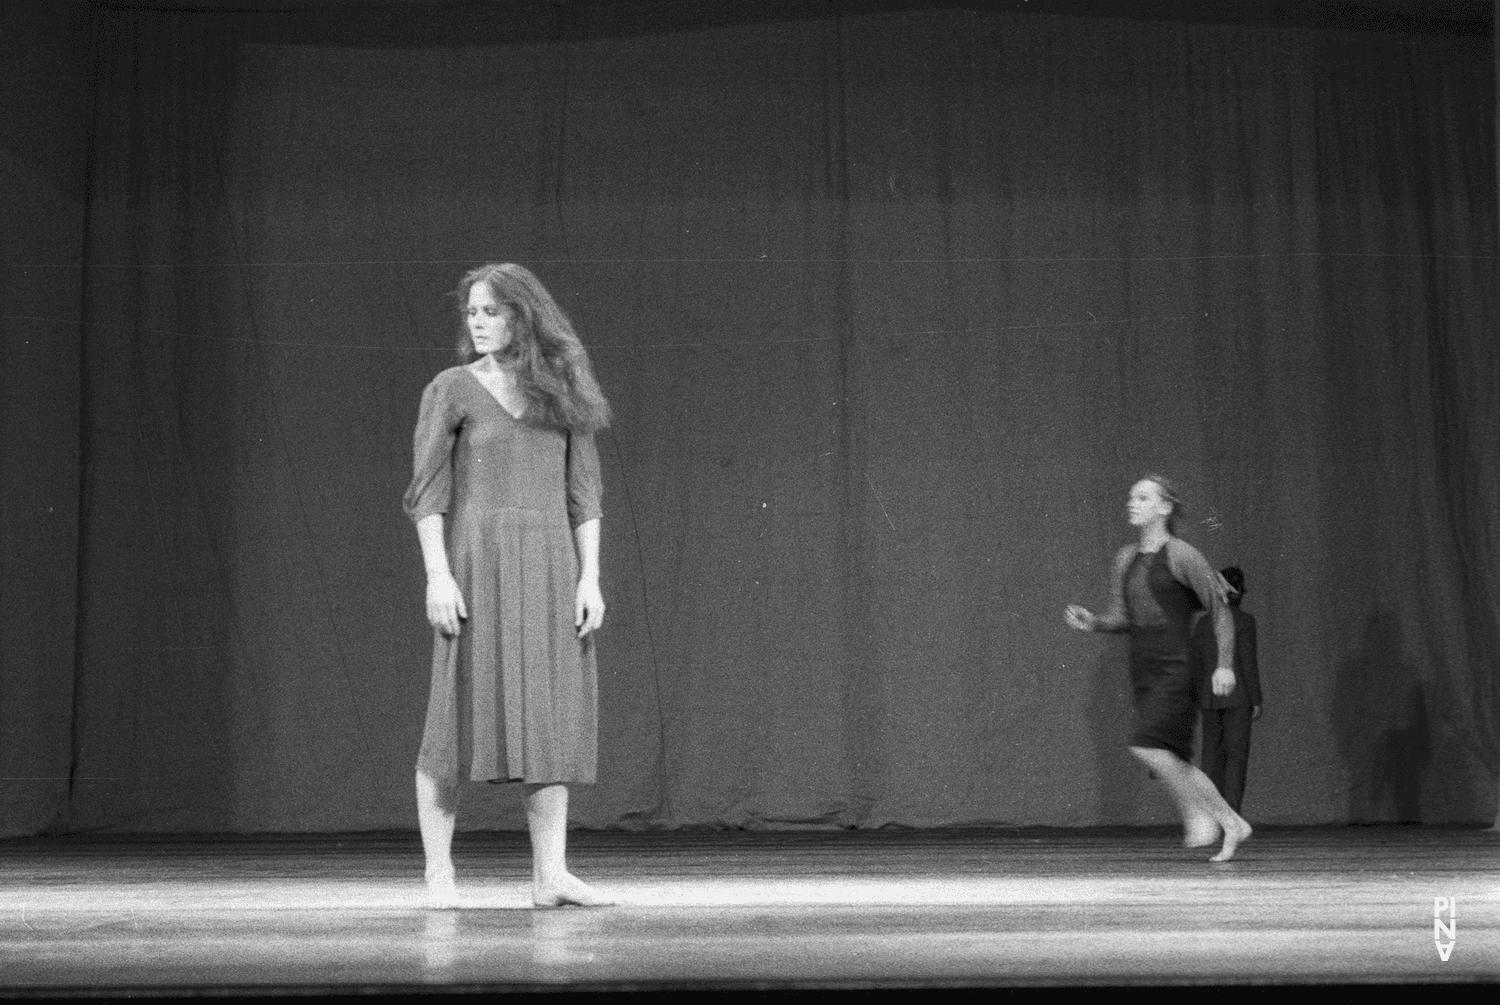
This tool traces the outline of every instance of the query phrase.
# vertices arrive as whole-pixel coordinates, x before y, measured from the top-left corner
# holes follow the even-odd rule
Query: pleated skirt
[[[579,640],[573,619],[579,565],[566,515],[509,509],[455,521],[449,541],[450,561],[469,613],[459,635],[450,639],[435,631],[430,695],[418,767],[438,781],[518,781],[530,783],[593,783],[597,773],[597,675],[592,636]]]

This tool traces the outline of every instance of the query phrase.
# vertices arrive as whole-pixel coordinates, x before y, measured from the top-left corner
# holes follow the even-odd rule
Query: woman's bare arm
[[[597,518],[583,522],[574,528],[574,539],[579,561],[580,571],[575,602],[575,624],[580,638],[601,627],[605,612],[605,606],[599,584],[599,559],[601,532],[601,521]]]
[[[426,612],[430,624],[447,636],[459,635],[462,620],[467,618],[466,605],[451,572],[444,536],[444,515],[436,512],[418,520],[416,525],[427,575]]]

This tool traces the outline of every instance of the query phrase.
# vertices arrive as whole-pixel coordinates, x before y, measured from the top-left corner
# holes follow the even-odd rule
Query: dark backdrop
[[[1239,24],[851,4],[662,22],[659,3],[307,8],[277,15],[87,8],[25,19],[33,39],[7,43],[36,101],[5,111],[4,168],[26,226],[5,233],[4,830],[346,830],[414,826],[410,783],[425,701],[429,642],[416,537],[399,508],[420,388],[452,359],[454,280],[473,263],[512,259],[535,269],[578,323],[620,418],[602,441],[606,487],[600,784],[576,794],[574,817],[586,826],[840,826],[1152,822],[1172,813],[1121,747],[1128,704],[1120,640],[1067,631],[1064,603],[1102,604],[1129,483],[1149,469],[1177,479],[1191,507],[1186,536],[1216,563],[1244,566],[1259,627],[1267,713],[1257,728],[1246,809],[1253,821],[1488,820],[1496,810],[1497,571],[1500,566],[1494,53],[1490,36],[1447,27]],[[465,826],[520,826],[515,792],[473,786]]]

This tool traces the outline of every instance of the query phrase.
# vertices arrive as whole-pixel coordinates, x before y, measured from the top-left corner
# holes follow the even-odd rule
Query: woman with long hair
[[[1167,786],[1184,821],[1186,846],[1199,847],[1211,844],[1222,834],[1223,844],[1210,861],[1225,862],[1251,833],[1251,826],[1227,804],[1208,777],[1191,763],[1192,732],[1197,712],[1190,626],[1193,612],[1204,609],[1213,620],[1218,644],[1217,667],[1211,680],[1215,694],[1227,694],[1233,688],[1234,620],[1224,601],[1223,585],[1200,551],[1174,535],[1183,512],[1181,502],[1171,483],[1159,475],[1147,475],[1131,488],[1127,508],[1129,521],[1139,532],[1139,541],[1119,550],[1113,567],[1111,607],[1099,616],[1078,605],[1067,606],[1064,619],[1075,630],[1130,633],[1130,667],[1134,698],[1134,724],[1129,750]]]
[[[429,704],[416,773],[416,791],[430,905],[459,906],[451,849],[460,782],[522,782],[533,853],[532,902],[537,906],[608,904],[608,899],[570,873],[566,867],[567,784],[595,781],[597,732],[594,638],[606,612],[599,585],[601,471],[593,435],[608,424],[610,413],[582,345],[568,319],[535,275],[517,264],[489,264],[465,274],[457,291],[464,307],[458,350],[463,364],[441,371],[424,390],[414,441],[414,476],[402,503],[417,529],[427,575],[426,614],[435,631]]]

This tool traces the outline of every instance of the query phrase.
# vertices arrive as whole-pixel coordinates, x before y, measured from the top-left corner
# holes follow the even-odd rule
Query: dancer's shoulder
[[[1190,543],[1176,536],[1168,537],[1165,545],[1168,559],[1175,563],[1187,562],[1207,564],[1207,559],[1200,550]]]
[[[462,379],[468,368],[464,365],[460,364],[439,371],[429,382],[430,386],[445,386],[457,380]]]
[[[433,376],[424,389],[424,398],[430,398],[434,396],[447,397],[462,380],[466,369],[462,364],[444,369]]]

